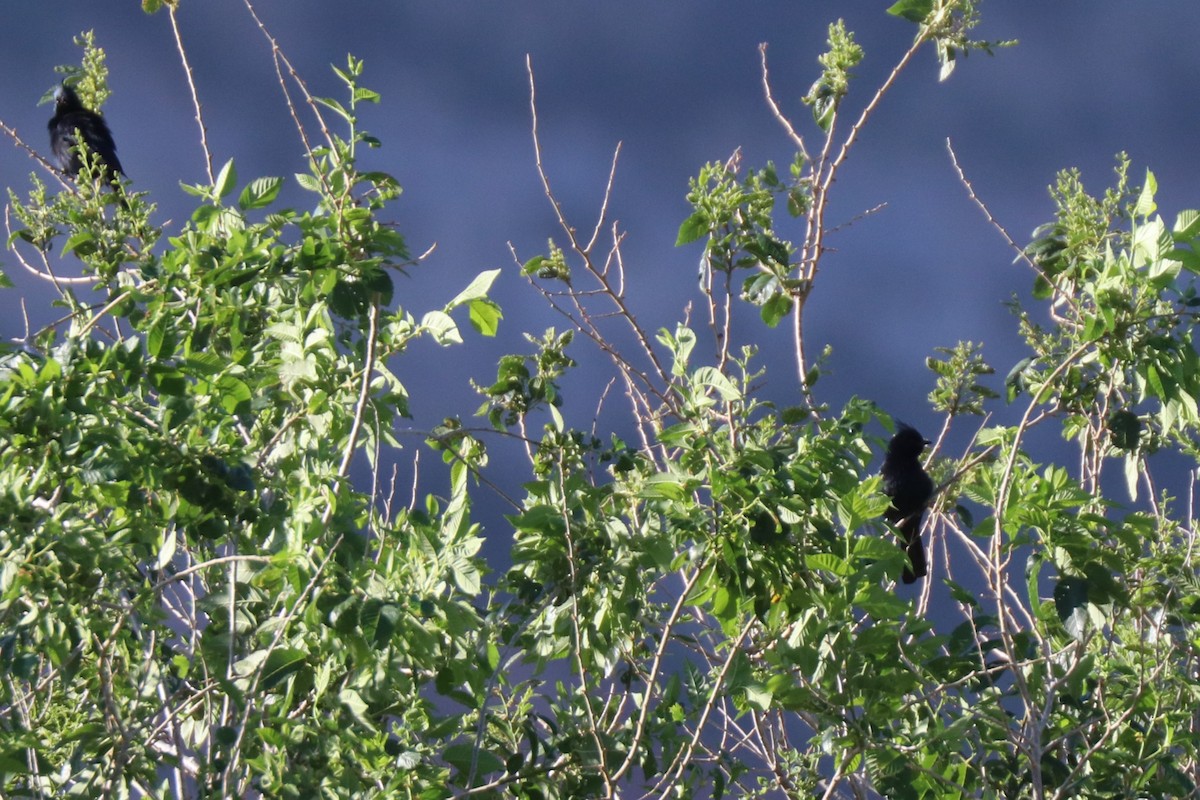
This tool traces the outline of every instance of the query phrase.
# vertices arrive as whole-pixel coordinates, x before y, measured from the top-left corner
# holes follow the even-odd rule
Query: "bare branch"
[[[194,80],[194,73],[183,44],[177,18],[178,5],[170,2],[167,7],[174,37],[191,95],[197,124],[199,128],[201,147],[203,152],[207,176],[210,185],[215,184],[215,176],[213,168],[213,160],[207,139],[207,126],[204,120],[202,107]]]
[[[50,174],[56,179],[63,189],[71,190],[73,188],[60,171],[25,142],[18,134],[14,128],[0,120],[0,130],[10,137],[17,146],[26,151],[27,155],[36,161]]]
[[[784,114],[773,97],[770,83],[767,59],[768,44],[764,42],[759,44],[762,78],[762,83],[767,101],[775,117],[782,125],[795,146],[806,162],[810,160],[802,137],[795,129],[789,118]]]

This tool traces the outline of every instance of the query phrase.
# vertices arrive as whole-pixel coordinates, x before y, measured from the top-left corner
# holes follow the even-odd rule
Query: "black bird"
[[[82,162],[76,148],[79,137],[104,166],[107,180],[114,183],[117,174],[125,174],[116,153],[116,146],[105,120],[99,113],[85,108],[72,88],[63,82],[55,93],[55,113],[48,123],[51,148],[61,170],[74,179],[82,169]]]
[[[926,556],[920,534],[922,515],[934,495],[934,484],[920,463],[920,456],[929,443],[916,429],[899,422],[897,432],[890,441],[881,472],[884,493],[891,498],[891,505],[884,517],[896,527],[902,536],[911,567],[906,567],[903,574],[903,583],[908,584],[927,574]]]

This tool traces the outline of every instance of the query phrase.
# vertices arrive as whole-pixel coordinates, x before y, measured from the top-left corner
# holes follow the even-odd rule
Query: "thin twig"
[[[584,709],[588,719],[588,731],[596,750],[599,772],[605,783],[606,797],[612,797],[616,779],[608,775],[607,750],[600,736],[600,725],[594,709],[591,694],[588,687],[588,670],[583,658],[585,647],[580,621],[579,592],[579,578],[570,505],[570,490],[566,487],[567,471],[560,459],[558,475],[560,497],[564,498],[562,503],[561,516],[564,526],[564,535],[567,551],[567,560],[572,588],[570,595],[571,609],[570,618],[574,643],[572,652],[579,682]],[[471,783],[474,779],[474,769],[472,769]]]
[[[273,558],[264,556],[244,555],[227,555],[200,562],[177,572],[155,583],[150,589],[156,592],[173,583],[180,581],[184,578],[211,567],[235,562],[270,563]]]
[[[641,743],[652,704],[650,694],[655,685],[659,672],[663,668],[668,646],[672,639],[675,626],[679,621],[691,590],[703,572],[704,564],[696,564],[692,573],[685,581],[679,592],[674,605],[659,635],[659,639],[646,682],[646,695],[641,704],[639,715],[634,725],[626,758],[610,778],[610,783],[615,784],[630,769],[641,750]],[[612,733],[618,721],[614,719],[608,732]]]
[[[1038,269],[1036,265],[1029,259],[1024,250],[1013,238],[1006,229],[992,214],[987,206],[977,194],[971,182],[967,177],[958,159],[950,138],[946,138],[946,147],[956,173],[960,181],[968,193],[969,197],[982,212],[990,224],[996,229],[1018,256],[1034,269]]]
[[[204,156],[206,170],[209,184],[215,184],[212,155],[207,140],[207,127],[204,120],[202,106],[199,100],[198,93],[194,80],[194,73],[181,38],[181,34],[176,17],[178,4],[168,4],[169,17],[178,51],[185,73],[186,80],[189,86],[200,134],[200,141]]]
[[[306,129],[300,119],[283,75],[282,67],[286,67],[289,75],[300,90],[316,119],[326,143],[330,148],[334,148],[334,139],[314,98],[309,92],[306,85],[276,40],[259,17],[250,0],[242,0],[263,35],[269,41],[278,80],[297,131],[310,161],[314,160],[313,151]],[[316,170],[316,176],[320,181],[326,193],[330,193],[331,188],[323,171]]]
[[[837,233],[852,226],[858,222],[887,208],[888,203],[885,201],[855,215],[847,221],[828,229],[827,234],[832,234]]]
[[[357,447],[366,408],[368,407],[370,385],[374,373],[375,359],[375,352],[378,336],[378,321],[379,307],[377,302],[372,302],[368,311],[368,334],[365,341],[366,347],[358,400],[355,407],[353,420],[337,473],[338,479],[344,479],[348,474],[350,462]],[[330,501],[322,517],[322,525],[328,525],[333,513],[334,503]]]
[[[1017,254],[1017,258],[1025,263],[1033,270],[1050,286],[1055,287],[1056,295],[1054,303],[1051,308],[1051,316],[1057,320],[1060,319],[1057,305],[1064,303],[1068,304],[1078,318],[1079,309],[1074,297],[1067,293],[1060,291],[1057,283],[1049,277],[1041,267],[1028,256],[1024,249],[1014,239],[1003,225],[995,218],[986,204],[978,195],[959,162],[950,139],[946,138],[946,146],[956,173],[967,192],[969,197],[983,213],[990,224],[997,230],[1007,243]]]
[[[95,278],[84,277],[66,278],[61,278],[57,276],[49,265],[45,250],[38,251],[45,266],[45,272],[29,264],[19,250],[15,246],[8,248],[16,257],[19,264],[32,275],[53,284],[62,296],[67,296],[61,286],[91,283],[95,283]],[[13,236],[11,217],[12,211],[11,204],[5,204],[5,225],[10,241]]]
[[[36,161],[59,182],[63,189],[69,190],[73,188],[62,173],[21,138],[14,128],[0,120],[0,129],[12,139],[17,146],[26,151],[27,155]]]
[[[773,97],[770,83],[767,59],[767,43],[763,42],[759,46],[761,64],[762,82],[768,104],[776,118],[785,129],[789,137],[805,161],[809,161],[808,154],[802,137],[795,129],[789,118],[783,113]]]
[[[653,366],[658,380],[665,386],[669,381],[668,373],[661,363],[645,332],[627,306],[621,288],[614,288],[604,269],[597,269],[591,260],[590,245],[585,246],[579,241],[575,229],[567,220],[560,204],[552,190],[544,164],[538,126],[536,98],[536,86],[531,57],[526,55],[526,64],[529,80],[532,133],[535,155],[535,165],[545,193],[554,210],[557,221],[567,236],[573,250],[583,259],[586,269],[595,278],[629,326],[643,351]],[[647,388],[667,406],[671,405],[669,398],[642,373],[635,370],[610,347],[606,350],[624,372],[625,366],[645,380]],[[604,207],[598,226],[603,222],[615,175],[616,160],[620,149],[618,144],[605,193]],[[613,252],[619,253],[620,237],[614,229]],[[578,296],[572,293],[578,311],[586,317],[587,313],[578,300]],[[597,335],[591,338],[596,339],[600,332],[593,327]]]
[[[622,144],[619,140],[614,149],[608,178],[606,183],[600,210],[593,232],[584,250],[590,253],[595,245],[606,220],[608,208],[615,182],[615,176]]]
[[[305,605],[329,563],[336,554],[345,534],[339,534],[329,546],[327,552],[310,579],[295,600],[291,608],[279,622],[274,637],[266,649],[261,663],[243,696],[246,700],[244,710],[237,728],[238,734],[235,742],[228,752],[228,762],[224,771],[222,783],[223,789],[228,789],[228,782],[240,757],[240,753],[245,734],[249,728],[248,722],[255,705],[252,699],[258,696],[257,689],[263,675],[263,669],[271,655],[278,646],[291,622]],[[228,796],[244,796],[251,776],[246,775],[238,788],[237,794]]]
[[[758,621],[752,616],[743,627],[739,635],[729,646],[729,652],[714,680],[712,689],[696,723],[694,732],[687,744],[677,755],[672,764],[664,773],[663,779],[656,786],[664,786],[658,800],[666,800],[672,794],[676,782],[686,769],[705,729],[707,721],[724,687],[726,679],[741,650],[742,644]]]

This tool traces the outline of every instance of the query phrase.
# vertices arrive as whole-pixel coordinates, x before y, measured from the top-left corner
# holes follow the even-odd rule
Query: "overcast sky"
[[[809,112],[797,102],[817,75],[828,23],[842,15],[867,53],[845,106],[856,113],[911,42],[916,26],[885,14],[888,2],[525,2],[419,2],[257,0],[256,9],[317,95],[340,95],[330,68],[351,52],[367,62],[363,84],[382,92],[383,103],[364,112],[361,124],[384,142],[364,163],[396,174],[406,191],[393,211],[414,252],[438,243],[430,261],[398,284],[397,298],[415,313],[441,305],[482,269],[505,268],[495,292],[506,316],[496,341],[471,340],[451,356],[426,346],[397,368],[413,393],[417,427],[478,406],[467,378],[489,379],[498,354],[529,350],[520,334],[563,325],[521,279],[509,255],[509,241],[525,259],[542,252],[549,236],[561,237],[537,179],[531,147],[525,55],[530,53],[538,79],[540,121],[547,168],[569,216],[584,230],[593,223],[616,142],[624,142],[611,211],[628,233],[625,255],[632,304],[650,330],[676,322],[694,291],[700,246],[673,247],[678,225],[688,215],[687,182],[706,160],[723,160],[741,146],[746,166],[790,162],[793,152],[762,98],[757,45],[768,42],[775,96],[814,142]],[[1109,184],[1114,153],[1129,151],[1138,181],[1148,166],[1157,173],[1164,216],[1195,205],[1199,3],[1143,2],[984,2],[977,38],[1021,41],[993,57],[975,53],[940,85],[932,50],[919,56],[883,104],[839,177],[828,220],[836,225],[884,202],[888,207],[836,236],[808,308],[810,351],[833,346],[832,375],[818,385],[818,396],[838,408],[851,395],[870,397],[891,413],[931,433],[939,424],[924,398],[934,383],[923,362],[935,347],[973,339],[1002,376],[1024,354],[1003,301],[1029,289],[1031,278],[965,195],[945,151],[950,136],[969,175],[997,218],[1021,241],[1053,212],[1046,188],[1059,168],[1078,166],[1094,194]],[[165,12],[146,17],[135,0],[56,3],[9,3],[0,30],[0,118],[45,153],[48,107],[35,104],[57,81],[53,65],[79,61],[71,36],[91,27],[108,53],[112,97],[104,110],[135,188],[149,192],[169,235],[192,208],[179,183],[205,180],[192,106]],[[303,171],[303,156],[276,82],[268,47],[239,0],[185,0],[179,17],[218,163],[235,157],[242,179]],[[757,342],[771,371],[764,392],[781,403],[796,399],[788,332],[762,328],[748,312],[739,323],[742,335]],[[18,289],[0,293],[4,337],[22,333],[15,297],[26,294],[34,321],[54,319],[44,288],[0,254]],[[0,146],[0,184],[23,192],[34,163],[6,140]],[[579,394],[593,391],[599,355],[581,341],[573,353],[582,363]],[[294,188],[282,200],[302,206],[311,201]],[[780,234],[799,240],[803,231],[793,224]]]

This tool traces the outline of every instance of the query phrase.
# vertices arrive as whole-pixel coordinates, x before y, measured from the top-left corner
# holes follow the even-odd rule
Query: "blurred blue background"
[[[800,99],[817,76],[828,24],[841,16],[866,52],[842,115],[853,118],[912,41],[916,26],[884,13],[890,2],[649,3],[621,0],[589,4],[257,0],[254,6],[315,95],[343,96],[332,70],[351,53],[367,62],[363,84],[382,93],[383,103],[362,113],[362,125],[384,143],[362,163],[394,174],[406,190],[393,212],[414,253],[438,244],[429,261],[397,281],[397,301],[418,315],[449,300],[482,269],[504,268],[493,293],[506,315],[496,340],[483,340],[468,330],[468,345],[448,351],[423,344],[395,367],[413,394],[414,430],[427,430],[448,414],[470,415],[480,403],[468,381],[490,382],[499,354],[530,351],[521,334],[566,325],[520,277],[508,245],[524,260],[544,252],[548,236],[564,242],[533,166],[525,54],[533,58],[546,169],[567,215],[582,232],[593,227],[616,143],[624,143],[610,212],[628,234],[623,250],[632,307],[646,328],[673,327],[689,302],[697,303],[696,276],[701,244],[674,248],[677,226],[688,214],[687,183],[705,161],[723,161],[740,146],[745,167],[789,163],[794,153],[762,97],[758,43],[768,42],[774,94],[815,150],[820,140]],[[949,136],[976,190],[1019,243],[1054,212],[1046,188],[1060,168],[1078,166],[1093,194],[1111,184],[1114,153],[1128,151],[1137,183],[1148,167],[1158,175],[1160,209],[1169,222],[1182,208],[1195,207],[1195,132],[1200,4],[1156,0],[1079,4],[1010,0],[984,4],[974,38],[1020,41],[992,57],[974,53],[942,84],[932,49],[922,52],[884,101],[839,176],[827,221],[837,226],[884,202],[887,207],[834,235],[806,313],[810,356],[832,345],[831,371],[816,387],[817,398],[837,408],[852,395],[865,397],[932,436],[940,424],[925,400],[934,380],[923,361],[939,346],[975,340],[1001,377],[1025,354],[1004,300],[1028,293],[1032,277],[968,198],[945,152]],[[206,182],[191,100],[166,12],[147,17],[134,2],[75,2],[8,4],[0,31],[0,118],[44,154],[50,108],[35,103],[58,79],[52,67],[80,59],[72,35],[91,28],[108,55],[112,96],[104,110],[135,189],[149,192],[167,234],[177,231],[193,206],[178,184]],[[178,17],[204,109],[215,161],[235,158],[241,179],[305,171],[304,155],[277,83],[268,43],[238,0],[185,1]],[[769,371],[762,394],[783,404],[797,400],[789,330],[764,328],[749,307],[737,318],[735,340],[755,342]],[[0,261],[18,288],[0,293],[0,336],[22,336],[18,297],[24,295],[33,326],[58,318],[47,287],[0,253]],[[586,427],[611,370],[597,349],[579,339],[572,352],[582,366],[565,386],[574,424]],[[0,183],[23,194],[36,164],[6,139],[0,149]],[[312,199],[289,182],[280,203],[306,208]],[[952,434],[947,452],[958,455],[973,431],[964,426]],[[804,231],[781,211],[780,235],[798,241]],[[436,489],[440,467],[422,465],[422,481]]]

